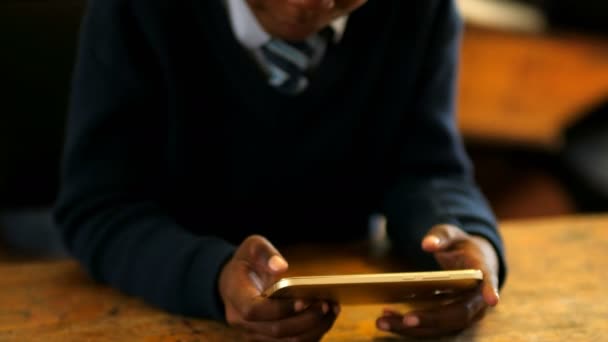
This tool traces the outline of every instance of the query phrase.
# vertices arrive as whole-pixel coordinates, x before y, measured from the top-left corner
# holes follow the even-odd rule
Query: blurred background
[[[458,120],[468,148],[477,169],[477,178],[500,219],[521,218],[608,211],[608,1],[602,0],[457,0],[467,24],[462,53]]]
[[[608,0],[457,0],[466,24],[460,75],[458,120],[468,150],[476,167],[476,177],[500,220],[608,211]],[[0,239],[1,251],[17,248],[30,254],[63,255],[61,245],[51,232],[50,210],[58,189],[58,175],[70,78],[74,60],[79,24],[86,0],[3,0],[0,4],[0,75],[5,86],[1,93],[0,120]]]

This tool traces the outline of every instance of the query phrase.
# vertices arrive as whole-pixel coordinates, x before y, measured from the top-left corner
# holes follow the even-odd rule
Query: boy
[[[379,211],[387,217],[387,230],[395,248],[416,263],[425,260],[419,244],[444,268],[481,268],[485,279],[477,292],[440,310],[410,313],[385,312],[377,321],[378,328],[410,336],[436,336],[462,330],[482,316],[486,307],[498,303],[497,289],[506,275],[501,241],[491,212],[472,180],[471,170],[453,121],[454,85],[461,25],[453,1],[271,0],[92,0],[83,24],[79,58],[75,71],[61,192],[55,215],[69,249],[85,265],[93,277],[172,312],[226,321],[243,329],[250,340],[319,340],[330,328],[339,312],[339,303],[309,303],[262,299],[260,291],[284,274],[288,264],[271,243],[354,240],[364,238],[369,215]]]

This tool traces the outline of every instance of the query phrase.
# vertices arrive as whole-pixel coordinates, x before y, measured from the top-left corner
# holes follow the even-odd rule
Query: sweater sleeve
[[[163,204],[168,187],[168,115],[163,94],[160,68],[156,65],[154,52],[129,9],[128,1],[101,0],[91,1],[81,31],[80,47],[74,73],[62,172],[62,187],[55,208],[54,216],[67,247],[84,266],[95,280],[109,284],[131,295],[140,297],[154,306],[179,314],[223,320],[223,309],[216,287],[219,270],[234,251],[233,246],[218,238],[191,234],[177,223]]]
[[[454,111],[455,90],[462,23],[452,0],[440,0],[428,2],[436,4],[427,37],[427,44],[418,78],[414,105],[404,115],[399,150],[398,177],[385,196],[384,211],[387,218],[387,229],[389,236],[397,245],[397,249],[419,259],[422,265],[436,265],[430,256],[423,254],[420,247],[421,240],[431,227],[437,224],[453,224],[472,234],[483,236],[491,242],[498,254],[500,265],[499,281],[502,287],[506,274],[506,268],[503,244],[494,216],[487,202],[474,182],[472,166],[466,154],[463,143],[456,126]]]

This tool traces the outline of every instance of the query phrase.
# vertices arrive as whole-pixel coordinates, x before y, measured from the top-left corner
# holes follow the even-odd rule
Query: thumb
[[[424,251],[432,253],[449,249],[454,243],[464,240],[468,236],[465,232],[456,226],[449,224],[442,224],[432,227],[423,239],[421,245]]]
[[[250,276],[258,288],[263,289],[271,285],[278,279],[280,275],[286,272],[288,268],[288,263],[275,247],[264,237],[258,235],[254,235],[247,238],[241,245],[237,253],[236,257],[246,262],[250,270]]]

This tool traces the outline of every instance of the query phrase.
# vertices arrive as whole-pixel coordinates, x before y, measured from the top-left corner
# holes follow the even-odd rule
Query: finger
[[[481,268],[484,278],[481,286],[483,298],[486,304],[493,307],[497,305],[500,301],[500,297],[499,293],[497,289],[497,278],[495,274],[490,272],[484,267]]]
[[[399,311],[389,308],[384,308],[382,312],[382,316],[385,317],[396,316],[400,316],[402,315]]]
[[[253,265],[257,267],[256,270],[259,271],[274,273],[282,273],[288,270],[288,263],[274,246],[268,240],[261,236],[257,235],[254,235],[247,238],[242,244],[244,248],[242,249],[245,251],[244,255],[236,255],[235,257],[239,259],[243,259],[249,262]]]
[[[292,337],[288,339],[288,341],[299,342],[299,341],[306,342],[315,342],[320,341],[325,334],[331,329],[336,320],[339,313],[339,309],[338,311],[328,311],[328,314],[326,314],[320,324],[311,330],[301,335]]]
[[[486,306],[484,301],[480,293],[477,292],[460,301],[437,308],[433,310],[415,311],[409,313],[403,316],[397,315],[378,318],[377,324],[380,329],[404,335],[420,337],[421,336],[434,336],[447,334],[463,330],[472,324],[476,319],[478,315]]]
[[[432,228],[425,236],[422,241],[422,250],[429,252],[436,252],[442,250],[448,249],[453,244],[460,241],[466,239],[468,235],[464,231],[457,227],[452,225],[445,224],[443,225],[437,225]]]
[[[500,297],[498,291],[498,278],[496,274],[485,261],[485,259],[481,253],[471,246],[466,246],[461,249],[443,252],[443,251],[435,253],[435,257],[438,263],[445,269],[477,269],[481,271],[483,275],[483,278],[480,286],[483,297],[486,303],[491,306],[495,306],[498,304]]]
[[[484,318],[487,311],[487,307],[483,307],[472,320],[473,324],[474,323],[478,322]]]
[[[261,236],[254,235],[247,238],[242,244],[234,258],[243,265],[244,265],[248,274],[249,280],[254,286],[259,294],[279,280],[282,274],[286,272],[288,268],[288,263],[278,251],[268,240]]]
[[[263,297],[249,274],[244,271],[236,274],[236,278],[234,282],[241,285],[232,288],[232,292],[227,296],[229,303],[238,313],[241,318],[248,321],[269,321],[276,320],[291,316],[296,313],[305,309],[306,303],[302,301],[289,299],[272,299]]]
[[[243,306],[238,310],[244,320],[256,322],[267,321],[273,321],[283,319],[287,317],[290,317],[298,313],[296,301],[289,299],[269,299],[261,297],[256,297],[255,299]]]
[[[305,302],[297,300],[287,299],[270,299],[261,295],[263,291],[273,280],[271,275],[260,277],[259,272],[251,269],[250,263],[243,261],[235,266],[234,277],[231,281],[236,285],[230,287],[230,292],[225,296],[233,309],[245,320],[258,321],[268,321],[275,320],[291,316],[295,313],[303,310],[307,306]],[[259,253],[253,246],[251,249],[243,248],[250,251],[244,254]]]
[[[299,336],[311,331],[320,325],[330,314],[335,316],[335,314],[329,307],[328,303],[322,302],[317,302],[304,311],[291,317],[275,321],[261,322],[243,322],[242,327],[252,333],[257,334],[266,335],[275,338],[282,338]]]
[[[246,340],[251,341],[269,342],[288,341],[292,341],[296,342],[300,341],[305,342],[315,342],[320,341],[323,336],[331,329],[340,311],[328,311],[314,326],[300,334],[288,337],[275,337],[268,333],[268,331],[264,332],[260,332],[248,331]]]
[[[498,279],[498,268],[499,268],[497,256],[494,248],[488,240],[479,236],[471,236],[471,240],[473,241],[475,246],[479,248],[479,258],[481,266],[478,268],[482,270],[484,277],[482,286],[484,298],[487,304],[491,306],[497,305],[500,299],[498,291],[499,280]]]
[[[323,337],[332,327],[335,321],[335,317],[328,317],[320,324],[313,329],[301,335],[287,338],[278,338],[258,333],[252,333],[248,334],[245,338],[246,341],[257,342],[283,342],[287,341],[292,342],[316,342],[320,341]]]
[[[431,328],[436,328],[455,331],[462,328],[466,328],[470,324],[480,311],[486,307],[483,296],[477,291],[461,300],[444,306],[434,310],[428,310],[414,311],[405,315],[403,319],[403,324],[408,327]]]
[[[474,253],[474,251],[468,251],[464,249],[462,250],[435,253],[435,257],[438,263],[445,269],[477,269],[481,271],[483,275],[483,278],[480,285],[481,292],[487,305],[492,306],[496,306],[499,302],[500,297],[497,289],[498,283],[497,275],[493,272],[483,260],[481,256]]]
[[[305,333],[290,340],[291,341],[313,342],[317,342],[321,340],[324,335],[330,330],[334,324],[337,317],[336,313],[331,313],[326,315],[320,324],[316,327],[310,331]]]

